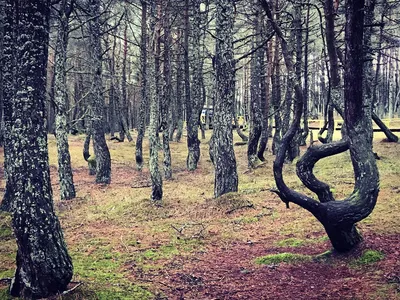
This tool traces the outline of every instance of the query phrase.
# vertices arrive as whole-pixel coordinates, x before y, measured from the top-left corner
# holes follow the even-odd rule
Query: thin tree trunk
[[[66,66],[67,60],[68,35],[69,27],[68,23],[70,14],[72,13],[73,3],[69,2],[66,0],[62,0],[58,18],[58,31],[56,51],[55,72],[55,106],[56,110],[55,125],[56,123],[55,129],[57,146],[58,160],[58,169],[60,188],[60,192],[61,200],[68,200],[76,197],[72,171],[68,140],[67,111],[68,96],[67,89],[67,70]]]
[[[163,141],[163,148],[164,158],[163,162],[164,170],[164,175],[167,180],[172,178],[171,155],[169,143],[169,111],[171,100],[172,81],[171,74],[171,64],[170,53],[172,42],[171,43],[170,20],[170,3],[168,0],[163,8],[164,12],[163,20],[164,36],[164,55],[163,74],[164,72],[163,95],[161,105],[161,110],[162,120],[161,125]]]
[[[258,143],[261,135],[262,127],[261,95],[261,80],[265,80],[262,75],[263,67],[263,56],[264,48],[260,48],[253,53],[251,64],[251,92],[250,115],[250,129],[247,154],[249,168],[254,168],[260,162],[257,153]],[[256,47],[260,44],[262,37],[261,38],[262,31],[262,23],[261,12],[259,11],[259,7],[256,2],[254,6],[257,9],[257,13],[255,14],[253,22],[254,32],[256,35],[256,43],[252,47]]]
[[[137,170],[141,171],[143,167],[143,142],[145,131],[146,114],[147,98],[147,47],[147,1],[143,0],[141,2],[142,11],[141,14],[141,30],[140,53],[140,58],[141,78],[140,83],[141,97],[139,118],[138,131],[136,143],[136,154],[135,152],[136,166]]]
[[[157,18],[156,13],[157,6],[155,0],[151,1],[150,24],[150,28],[154,35],[150,44],[148,64],[149,68],[149,75],[148,79],[149,87],[150,111],[149,136],[150,155],[149,164],[152,186],[151,200],[158,205],[161,203],[163,194],[162,185],[162,178],[159,170],[158,161],[159,137],[158,139],[160,103],[159,100],[158,82],[159,66],[160,44],[160,30],[156,20]]]

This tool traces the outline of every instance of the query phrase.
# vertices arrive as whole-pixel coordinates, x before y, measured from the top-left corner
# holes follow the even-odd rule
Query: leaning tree
[[[275,191],[287,206],[292,202],[304,208],[313,214],[323,225],[335,250],[342,252],[347,251],[355,247],[362,239],[356,228],[355,224],[369,215],[375,206],[379,190],[379,175],[374,155],[372,151],[372,137],[370,133],[372,129],[370,114],[371,107],[367,105],[363,96],[363,68],[364,58],[361,54],[363,49],[364,15],[364,0],[347,0],[346,5],[346,28],[345,33],[346,55],[344,71],[344,95],[345,105],[344,118],[347,134],[342,140],[326,144],[311,146],[297,163],[297,175],[306,187],[316,194],[319,201],[293,190],[286,185],[283,175],[283,166],[286,152],[299,127],[302,113],[303,101],[303,95],[300,82],[295,80],[295,109],[294,118],[289,129],[282,139],[273,167],[277,187]],[[355,184],[353,192],[346,199],[338,201],[334,198],[329,185],[317,179],[313,172],[313,168],[320,159],[349,150],[355,177]],[[269,3],[265,0],[260,0],[270,22],[281,41],[282,51],[289,76],[293,76],[293,62],[289,54],[286,41],[278,24],[274,21]]]
[[[16,259],[16,271],[12,281],[10,291],[12,296],[19,296],[25,299],[36,299],[48,297],[59,293],[65,290],[72,277],[73,269],[71,259],[68,254],[60,224],[54,212],[48,159],[47,134],[45,123],[46,89],[46,74],[48,50],[50,1],[46,0],[27,1],[23,0],[6,0],[5,40],[4,47],[7,54],[13,52],[16,59],[11,61],[18,63],[8,64],[6,80],[12,79],[11,83],[15,89],[15,93],[7,93],[5,97],[9,97],[5,103],[9,131],[8,135],[13,144],[6,144],[7,152],[10,158],[6,161],[8,170],[7,183],[11,189],[10,198],[12,216],[12,225],[18,248]],[[10,72],[15,76],[10,76]]]

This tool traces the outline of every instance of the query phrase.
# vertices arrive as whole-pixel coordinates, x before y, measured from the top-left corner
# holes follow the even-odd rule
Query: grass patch
[[[11,215],[7,213],[1,212],[0,213],[0,240],[3,240],[12,238],[11,217]]]
[[[163,245],[165,246],[161,246],[158,250],[154,249],[151,249],[147,250],[142,254],[142,258],[149,260],[153,260],[153,261],[166,258],[170,258],[174,256],[179,254],[179,252],[177,248],[173,245]]]
[[[306,244],[306,241],[300,239],[294,238],[290,238],[276,242],[276,245],[280,247],[300,247]]]
[[[279,253],[277,254],[272,254],[256,258],[255,262],[258,264],[262,264],[266,265],[277,264],[284,262],[285,263],[297,263],[309,261],[313,258],[312,257],[308,255],[297,254],[291,253]]]
[[[383,253],[379,251],[373,250],[367,250],[363,252],[363,253],[360,257],[352,262],[352,265],[355,266],[359,266],[372,264],[381,261],[385,257]]]

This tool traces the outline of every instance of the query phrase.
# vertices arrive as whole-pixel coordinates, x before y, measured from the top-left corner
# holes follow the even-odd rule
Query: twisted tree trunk
[[[334,248],[338,251],[347,251],[353,248],[361,241],[361,237],[356,229],[355,224],[369,215],[375,206],[379,190],[379,177],[374,155],[372,151],[371,124],[368,114],[371,107],[366,106],[363,97],[362,75],[363,71],[363,52],[364,8],[364,0],[350,0],[347,5],[346,18],[346,32],[345,36],[346,44],[345,87],[345,110],[344,115],[348,139],[325,145],[310,147],[297,164],[297,174],[305,186],[317,194],[319,201],[291,189],[285,183],[282,170],[286,151],[300,124],[303,102],[301,85],[297,81],[295,85],[296,98],[295,117],[288,131],[284,136],[274,163],[274,175],[278,190],[275,191],[288,206],[290,202],[297,204],[311,212],[323,225],[329,237]],[[344,151],[349,148],[355,177],[355,185],[353,193],[342,201],[335,201],[328,185],[316,179],[312,171],[316,162],[325,157]],[[288,54],[286,42],[280,28],[274,20],[268,3],[264,0],[260,0],[275,31],[281,40],[282,50],[286,65],[289,73],[293,73],[293,62]]]

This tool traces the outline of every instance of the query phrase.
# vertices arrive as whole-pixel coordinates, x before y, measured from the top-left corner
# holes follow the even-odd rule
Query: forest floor
[[[400,144],[382,143],[382,135],[375,138],[374,149],[381,158],[378,162],[380,173],[380,192],[376,208],[370,216],[357,225],[365,240],[355,251],[345,254],[332,253],[330,243],[322,227],[314,217],[303,209],[294,205],[287,209],[277,196],[268,190],[274,186],[272,171],[273,154],[267,153],[265,162],[252,171],[247,169],[246,146],[235,146],[239,178],[239,192],[214,200],[213,195],[213,168],[208,155],[209,130],[206,139],[201,141],[201,157],[198,169],[192,173],[185,170],[186,142],[171,142],[173,179],[164,182],[164,198],[162,207],[153,206],[149,199],[151,191],[148,167],[142,172],[136,171],[134,161],[135,143],[108,141],[112,158],[112,183],[108,185],[97,185],[88,173],[87,165],[82,156],[84,136],[70,136],[70,145],[77,198],[69,201],[59,201],[55,137],[49,135],[49,149],[54,202],[74,264],[74,282],[84,283],[72,292],[56,299],[364,299],[400,299]],[[330,184],[337,199],[342,199],[352,191],[354,181],[349,152],[317,162],[315,175]],[[0,279],[13,277],[16,247],[10,224],[11,216],[0,213]],[[295,174],[295,164],[285,165],[284,174],[287,184],[299,191],[306,191]],[[0,281],[0,299],[7,299],[7,280]],[[148,144],[145,143],[145,161],[148,161]],[[2,178],[0,196],[4,193],[4,182]],[[0,152],[0,163],[4,160]]]

